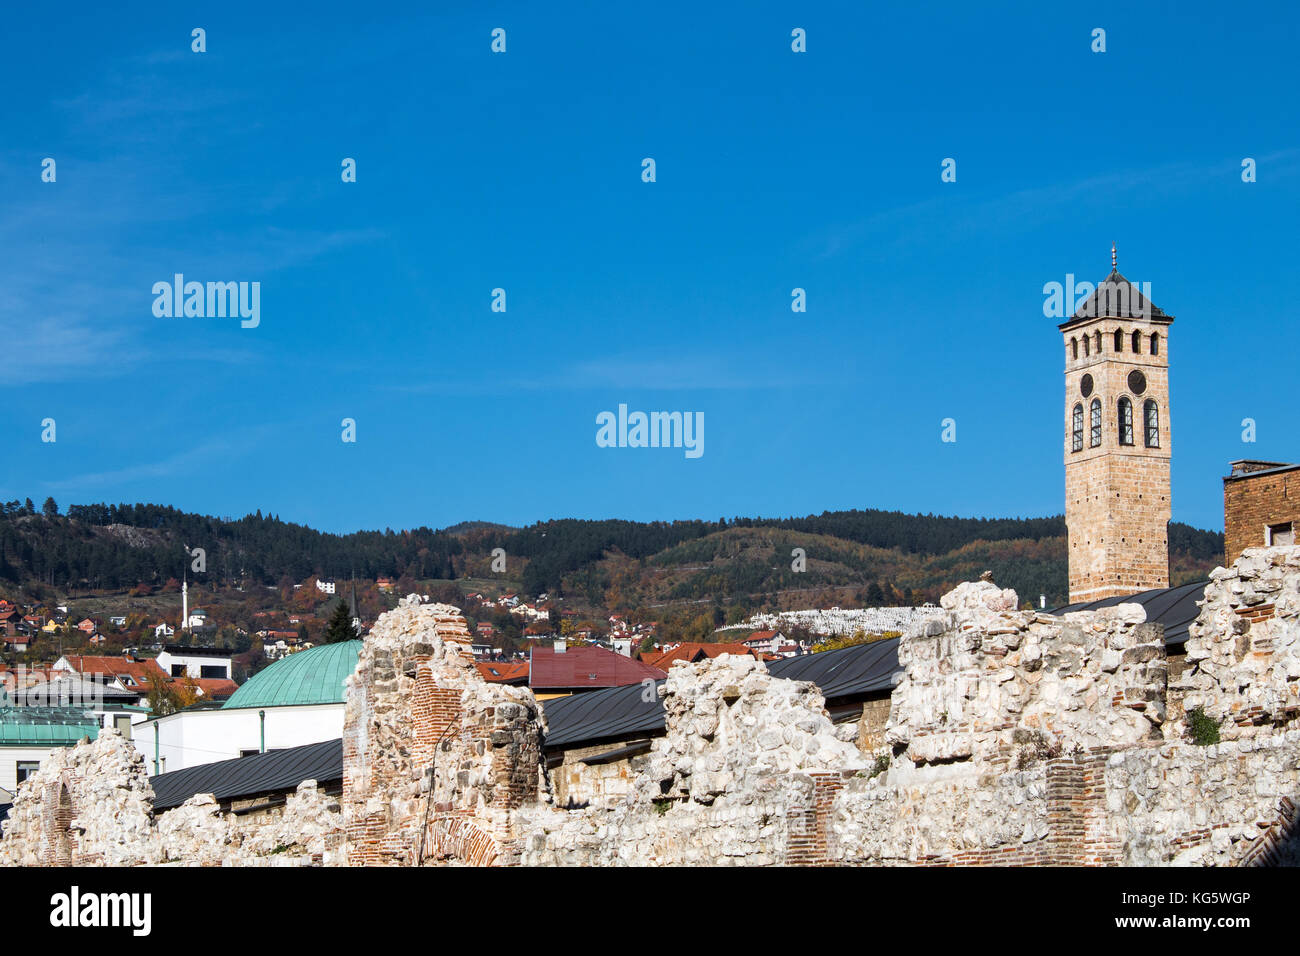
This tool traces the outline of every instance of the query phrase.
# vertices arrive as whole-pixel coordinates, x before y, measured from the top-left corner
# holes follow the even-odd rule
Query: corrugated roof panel
[[[1199,615],[1199,606],[1209,581],[1204,580],[1169,588],[1154,589],[1133,594],[1110,597],[1091,602],[1076,603],[1054,609],[1050,613],[1058,615],[1074,611],[1085,611],[1114,606],[1123,603],[1136,603],[1143,606],[1147,615],[1147,621],[1164,625],[1165,646],[1182,646],[1188,638],[1188,626]]]
[[[211,793],[219,801],[250,797],[261,793],[292,790],[305,780],[313,779],[322,784],[342,780],[342,740],[334,740],[191,767],[154,776],[151,780],[155,795],[154,808],[160,810],[177,806],[196,794]]]

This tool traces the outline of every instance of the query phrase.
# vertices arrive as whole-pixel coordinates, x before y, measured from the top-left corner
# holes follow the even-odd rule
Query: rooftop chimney
[[[558,640],[554,642],[554,652],[558,654],[565,653],[567,648],[567,642],[564,640]]]

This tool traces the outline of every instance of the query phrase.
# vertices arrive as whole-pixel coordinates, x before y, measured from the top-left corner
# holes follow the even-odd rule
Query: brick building
[[[1159,309],[1115,268],[1070,320],[1060,325],[1065,347],[1065,424],[1064,447],[1070,602],[1082,602],[1169,586],[1168,525],[1171,515],[1168,329],[1174,318]]]
[[[1300,520],[1300,465],[1256,460],[1238,460],[1230,463],[1231,474],[1224,478],[1225,543],[1226,564],[1231,565],[1246,548],[1296,543],[1295,530]]]

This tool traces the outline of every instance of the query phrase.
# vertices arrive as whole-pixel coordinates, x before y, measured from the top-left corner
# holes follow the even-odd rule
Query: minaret
[[[1059,326],[1065,346],[1064,448],[1070,603],[1082,602],[1169,586],[1168,525],[1171,516],[1168,330],[1174,318],[1150,303],[1148,282],[1141,291],[1118,272],[1116,248],[1112,246],[1112,272],[1069,320]]]
[[[182,596],[183,594],[183,612],[181,626],[182,631],[188,631],[188,594],[187,571],[183,581]]]

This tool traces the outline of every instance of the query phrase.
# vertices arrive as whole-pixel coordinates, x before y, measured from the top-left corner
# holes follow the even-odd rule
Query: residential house
[[[779,648],[789,643],[787,639],[777,630],[761,630],[754,632],[742,642],[746,647],[764,654],[777,654]]]
[[[193,678],[225,679],[229,680],[232,676],[232,656],[228,650],[178,645],[166,645],[155,661],[165,673],[174,678],[187,676]]]
[[[685,642],[670,646],[641,654],[641,661],[665,671],[678,661],[693,662],[715,658],[724,654],[746,657],[753,657],[763,661],[764,656],[761,652],[742,643],[722,643]]]

